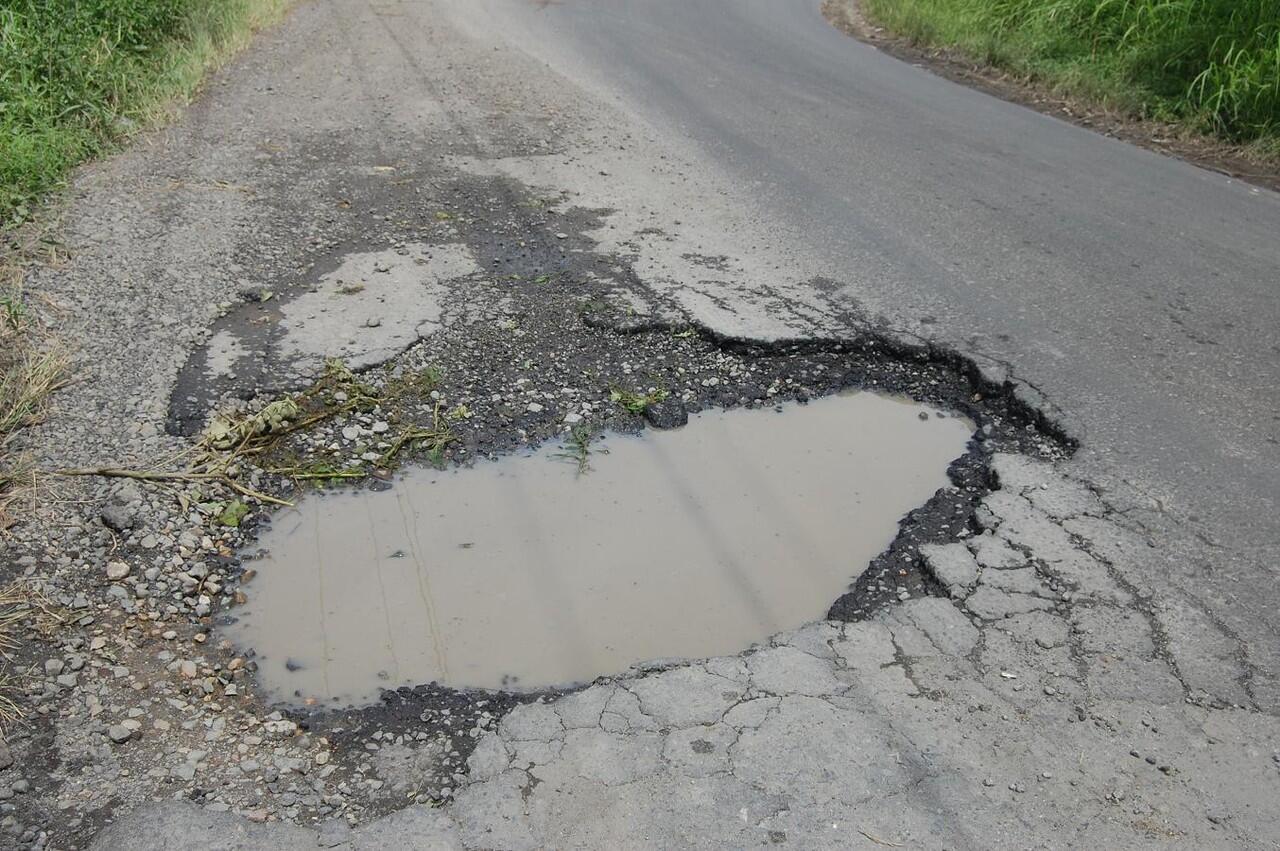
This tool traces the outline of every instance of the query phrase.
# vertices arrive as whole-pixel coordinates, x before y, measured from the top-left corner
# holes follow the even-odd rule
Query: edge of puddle
[[[852,337],[763,341],[719,334],[703,326],[659,321],[609,323],[584,315],[587,327],[623,335],[672,332],[689,328],[714,347],[747,358],[838,354],[850,361],[861,361],[869,374],[888,375],[890,365],[910,364],[940,369],[954,378],[955,393],[944,389],[933,395],[903,394],[970,419],[977,429],[962,455],[949,464],[946,475],[952,485],[900,518],[894,538],[844,594],[832,602],[826,618],[849,622],[863,620],[898,602],[897,587],[906,587],[912,596],[946,596],[945,591],[912,554],[921,544],[950,542],[977,530],[974,508],[995,487],[988,462],[996,450],[1060,458],[1070,457],[1080,444],[1069,431],[1062,413],[1031,386],[1014,378],[1007,366],[992,361],[985,368],[967,354],[910,336],[866,328]],[[467,759],[481,735],[517,705],[554,699],[599,683],[675,666],[691,660],[675,659],[640,663],[625,671],[567,688],[525,692],[462,690],[430,684],[384,691],[379,704],[357,708],[275,708],[308,732],[327,737],[336,751],[359,749],[374,731],[448,737],[457,782],[465,776]],[[819,395],[848,390],[888,393],[900,392],[874,381],[846,383]],[[640,419],[621,434],[635,434],[655,426]],[[530,452],[559,436],[548,434],[527,444]],[[249,694],[261,702],[256,676],[249,675]],[[806,403],[808,396],[790,393],[780,399]],[[258,539],[252,517],[246,527],[251,542]],[[451,794],[447,792],[424,799],[443,803]],[[729,405],[707,404],[703,408],[732,409]]]

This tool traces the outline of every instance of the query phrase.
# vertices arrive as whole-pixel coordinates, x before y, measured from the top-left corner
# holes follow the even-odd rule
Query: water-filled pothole
[[[312,497],[279,514],[259,541],[266,551],[229,635],[256,652],[259,680],[271,697],[289,704],[354,705],[375,701],[380,689],[432,682],[455,687],[533,689],[580,683],[655,658],[732,654],[776,632],[816,620],[893,538],[900,518],[945,485],[948,463],[964,453],[972,424],[910,402],[857,392],[784,408],[705,412],[679,430],[605,438],[584,475],[557,455],[558,446],[452,471],[414,470],[388,490],[348,492]]]

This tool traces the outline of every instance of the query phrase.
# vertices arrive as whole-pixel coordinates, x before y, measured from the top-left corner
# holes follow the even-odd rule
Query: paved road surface
[[[954,598],[907,594],[863,623],[817,622],[732,656],[621,675],[555,701],[519,707],[476,736],[465,777],[417,734],[430,712],[393,723],[377,717],[325,742],[265,713],[190,600],[119,592],[177,574],[210,531],[155,488],[131,498],[136,527],[113,537],[96,517],[108,486],[90,482],[56,506],[59,522],[17,529],[32,567],[100,613],[74,646],[104,656],[45,683],[36,733],[13,744],[16,769],[34,774],[31,794],[13,795],[25,824],[80,838],[102,825],[95,848],[314,848],[311,816],[380,813],[406,804],[405,790],[450,786],[450,802],[324,828],[323,844],[355,848],[942,847],[1268,847],[1280,844],[1280,648],[1274,575],[1280,556],[1278,429],[1280,196],[1132,148],[936,78],[847,38],[822,21],[816,0],[312,0],[216,77],[199,103],[169,130],[77,177],[63,228],[71,259],[31,273],[30,291],[61,306],[59,332],[78,343],[80,377],[30,439],[47,464],[143,463],[190,446],[163,430],[171,391],[203,412],[211,384],[183,384],[188,355],[208,340],[205,365],[232,397],[290,378],[279,340],[322,340],[330,326],[365,342],[406,323],[443,348],[544,326],[587,336],[580,314],[528,295],[509,323],[493,264],[522,262],[526,233],[544,255],[588,263],[639,311],[677,309],[719,332],[766,337],[831,337],[868,321],[938,341],[1025,381],[1083,443],[1076,459],[1057,464],[1004,454],[971,529],[925,558]],[[306,317],[328,273],[422,238],[436,251],[467,239],[468,275],[438,274],[430,321],[367,323],[359,309],[395,310],[372,289],[345,291],[347,312]],[[477,373],[478,409],[494,397],[557,403],[565,389],[527,356],[521,382],[493,388]],[[277,297],[239,326],[221,307],[269,283]],[[107,559],[137,562],[124,584],[104,582]],[[124,617],[156,600],[153,636]],[[191,699],[196,673],[219,699]],[[152,724],[109,732],[135,715]]]
[[[823,19],[817,0],[599,0],[542,4],[511,1],[473,4],[470,14],[569,78],[687,142],[753,192],[843,286],[842,294],[901,327],[1004,361],[1063,410],[1083,441],[1082,466],[1101,482],[1129,479],[1171,513],[1151,521],[1171,549],[1169,577],[1193,587],[1208,581],[1222,598],[1216,612],[1275,664],[1280,595],[1275,580],[1280,548],[1280,195],[1131,146],[946,81],[841,34]]]

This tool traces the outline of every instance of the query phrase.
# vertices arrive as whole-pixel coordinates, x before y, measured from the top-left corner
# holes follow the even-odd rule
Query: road
[[[30,652],[32,719],[0,752],[1,828],[27,847],[360,848],[940,847],[1267,847],[1280,845],[1280,643],[1277,631],[1280,196],[1104,137],[946,81],[850,39],[823,21],[817,0],[308,0],[211,79],[198,101],[169,127],[76,175],[54,234],[68,256],[32,267],[25,286],[57,335],[74,344],[76,378],[19,447],[44,468],[169,467],[217,443],[192,444],[211,409],[249,413],[323,376],[316,390],[255,421],[270,433],[290,415],[304,419],[247,454],[215,457],[237,480],[175,474],[160,484],[78,476],[8,533],[5,558],[80,616]],[[670,391],[645,409],[655,427],[677,425],[702,407],[802,401],[852,384],[914,394],[992,428],[872,565],[846,566],[863,583],[828,614],[723,657],[646,664],[540,700],[427,686],[347,711],[319,711],[300,690],[295,711],[276,715],[261,665],[300,671],[350,657],[324,627],[293,658],[234,645],[225,626],[266,583],[246,571],[272,510],[262,497],[315,499],[294,478],[365,472],[422,454],[445,465],[561,439],[570,425],[639,427],[620,392]],[[1007,411],[1009,393],[1031,402],[1080,442],[1075,456]],[[357,575],[354,590],[392,646],[395,598]],[[928,362],[862,349],[871,331],[908,349],[925,339],[938,357]],[[320,580],[298,580],[297,606],[341,606]],[[557,616],[557,583],[545,574],[522,597]],[[358,380],[324,366],[335,352],[368,370]],[[429,615],[433,641],[448,642],[450,612]],[[972,383],[966,359],[1006,389]],[[784,569],[809,571],[803,540]],[[741,449],[744,475],[762,452]]]
[[[1214,588],[1216,616],[1251,641],[1269,670],[1264,688],[1278,701],[1276,641],[1280,624],[1280,522],[1280,195],[1103,136],[945,80],[840,34],[810,0],[685,0],[568,2],[468,4],[465,14],[574,81],[684,141],[758,198],[770,218],[804,241],[802,251],[842,284],[841,295],[906,330],[1004,362],[1059,406],[1083,444],[1078,463],[1100,484],[1138,489],[1135,505],[1160,508],[1151,523],[1167,555],[1167,581]]]

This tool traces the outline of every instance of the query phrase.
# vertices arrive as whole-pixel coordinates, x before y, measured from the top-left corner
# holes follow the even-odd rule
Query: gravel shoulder
[[[24,579],[54,601],[63,626],[52,636],[33,633],[15,658],[29,715],[0,750],[0,844],[24,848],[364,848],[1062,846],[1260,847],[1280,842],[1277,695],[1260,661],[1199,602],[1161,582],[1169,556],[1130,516],[1133,493],[1081,477],[1070,418],[1003,364],[903,333],[840,296],[840,271],[821,267],[754,195],[684,148],[478,28],[450,3],[308,3],[212,80],[205,95],[178,124],[76,177],[60,230],[68,260],[30,268],[25,286],[48,302],[53,330],[72,345],[75,381],[21,446],[45,469],[108,468],[153,473],[150,479],[48,476],[44,497],[4,539],[0,579]],[[724,658],[653,663],[561,693],[460,692],[431,686],[396,691],[368,710],[279,710],[258,697],[251,658],[219,632],[253,587],[252,547],[276,500],[308,495],[326,480],[379,488],[401,464],[464,464],[564,438],[574,426],[625,431],[674,426],[703,407],[766,407],[850,388],[905,394],[973,418],[979,437],[950,470],[952,486],[903,520],[897,540],[871,565],[850,565],[851,590],[819,621]],[[242,440],[201,439],[218,415]],[[628,405],[625,394],[661,390],[662,404]]]

